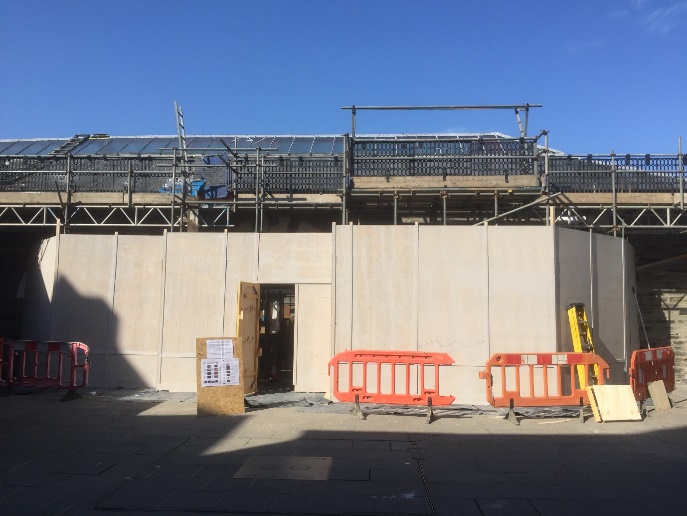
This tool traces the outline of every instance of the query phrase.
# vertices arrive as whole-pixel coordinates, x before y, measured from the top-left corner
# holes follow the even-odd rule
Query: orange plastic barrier
[[[648,383],[659,380],[663,380],[667,392],[672,392],[675,388],[675,375],[674,371],[675,355],[671,346],[651,349],[635,350],[632,355],[629,374],[630,378],[630,384],[637,400],[644,400],[650,397],[648,391]]]
[[[354,402],[358,396],[360,402],[411,405],[449,405],[455,400],[454,396],[439,395],[439,365],[452,365],[454,361],[447,353],[435,353],[408,351],[354,350],[339,353],[328,362],[329,372],[333,367],[333,394],[339,401]],[[415,370],[414,365],[419,371],[419,394],[410,393],[411,371]],[[425,369],[428,365],[434,367],[434,384],[431,388],[426,386]],[[403,368],[403,392],[396,392],[397,378],[397,368],[400,364]],[[347,382],[345,390],[341,390],[340,368],[347,365]],[[356,366],[360,369],[361,385],[354,385],[354,370]],[[376,375],[371,387],[368,383],[368,377],[371,373],[370,366]],[[389,380],[384,382],[387,388],[382,387],[382,377]],[[383,365],[385,370],[388,374],[383,374]]]
[[[599,384],[603,384],[604,376],[608,377],[610,373],[608,364],[599,356],[589,353],[574,353],[499,353],[492,355],[485,365],[486,370],[479,373],[480,378],[486,380],[486,399],[492,406],[501,407],[577,406],[589,404],[587,391],[578,385],[578,377],[573,366],[584,366],[578,369],[582,371],[585,385],[589,385],[590,373],[590,366],[598,366],[599,374],[598,378]],[[494,376],[491,369],[495,369],[499,385],[498,393],[494,394]],[[525,376],[523,383],[523,367]],[[511,384],[510,390],[507,384]]]
[[[69,389],[74,389],[87,386],[89,368],[88,357],[89,349],[87,345],[77,342],[20,341],[14,340],[0,340],[0,386],[9,387],[13,386],[46,387]]]

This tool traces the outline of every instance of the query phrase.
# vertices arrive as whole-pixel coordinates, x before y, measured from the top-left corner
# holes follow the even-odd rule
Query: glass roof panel
[[[317,137],[314,144],[312,148],[312,154],[331,154],[335,137]]]
[[[90,155],[98,153],[110,140],[108,139],[92,139],[94,140],[89,140],[75,149],[75,154],[86,155]]]
[[[123,148],[131,142],[131,138],[111,138],[108,140],[102,140],[107,143],[96,153],[101,154],[116,154],[121,152]]]
[[[26,140],[22,141],[21,140],[13,143],[10,146],[3,150],[3,155],[17,155],[24,154],[24,149],[25,149],[35,142],[27,141]]]
[[[120,153],[125,154],[140,154],[142,149],[153,139],[151,138],[142,138],[138,137],[130,140],[127,145],[121,149]]]
[[[294,137],[276,137],[272,143],[272,147],[276,147],[278,150],[272,153],[279,154],[287,154],[294,140]]]
[[[9,148],[12,145],[16,143],[16,141],[12,140],[14,141],[3,141],[5,142],[0,141],[0,154],[3,154],[5,149]]]
[[[149,143],[144,146],[141,151],[142,154],[170,154],[172,153],[159,150],[162,148],[173,148],[177,143],[177,138],[173,137],[158,137],[156,138],[152,138]]]
[[[191,138],[187,138],[186,143],[187,149],[200,148],[204,149],[208,148],[212,148],[216,147],[218,152],[222,149],[224,149],[224,147],[218,139],[211,137],[193,137]],[[199,152],[206,153],[211,153],[214,151],[203,150]]]
[[[22,154],[31,155],[42,155],[50,153],[53,150],[59,147],[64,142],[55,140],[41,140],[33,142],[26,148],[22,152]]]
[[[296,137],[290,150],[290,154],[309,154],[313,143],[313,137]]]

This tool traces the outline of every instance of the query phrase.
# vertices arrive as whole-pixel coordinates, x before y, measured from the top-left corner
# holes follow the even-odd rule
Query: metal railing
[[[671,155],[544,155],[534,139],[476,139],[468,140],[419,138],[415,139],[363,139],[350,141],[349,155],[322,157],[265,155],[257,162],[257,157],[248,154],[230,158],[224,165],[207,165],[200,157],[186,167],[193,172],[193,178],[204,178],[209,187],[222,186],[237,193],[254,193],[257,187],[266,194],[287,193],[342,193],[348,188],[344,177],[393,177],[434,176],[444,177],[546,174],[546,184],[552,192],[587,193],[675,193],[684,191],[685,160],[683,154]],[[174,163],[172,157],[7,157],[0,161],[0,192],[49,192],[60,191],[83,192],[118,192],[153,193],[159,191],[173,176]]]
[[[352,176],[366,177],[417,176],[480,176],[533,174],[536,160],[536,141],[532,139],[479,139],[464,140],[391,139],[355,140],[351,143]]]
[[[133,193],[154,193],[159,191],[169,179],[171,174],[167,172],[144,172],[138,171],[134,173],[112,171],[92,172],[94,171],[85,172],[73,171],[68,173],[64,171],[24,171],[0,172],[0,191],[13,192],[63,192],[69,189],[72,193],[83,192],[98,192],[102,193],[115,192],[128,192],[130,187]]]
[[[639,171],[628,172],[618,171],[614,173],[610,171],[585,171],[583,172],[549,172],[549,186],[552,191],[570,193],[613,193],[613,181],[615,180],[615,191],[619,193],[677,193],[680,189],[680,177],[679,173],[663,172],[654,173]]]

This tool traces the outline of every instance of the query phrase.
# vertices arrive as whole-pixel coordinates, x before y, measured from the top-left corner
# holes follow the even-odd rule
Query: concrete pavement
[[[240,416],[196,417],[195,395],[122,390],[87,393],[78,400],[60,403],[62,392],[42,391],[0,397],[0,514],[8,515],[133,513],[312,514],[373,514],[558,515],[587,513],[604,514],[684,514],[687,510],[687,388],[683,385],[671,395],[675,407],[669,412],[651,413],[643,422],[598,424],[590,417],[583,425],[574,417],[524,419],[518,428],[493,411],[469,409],[439,412],[439,419],[427,426],[424,414],[372,413],[363,421],[348,413],[350,405],[326,405],[315,395],[294,404],[262,403]],[[330,464],[322,479],[321,465]],[[311,457],[331,458],[313,461]]]

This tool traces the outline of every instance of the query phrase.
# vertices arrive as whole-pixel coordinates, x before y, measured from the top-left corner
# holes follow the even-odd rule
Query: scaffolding
[[[540,224],[583,227],[615,234],[626,231],[687,230],[684,202],[684,157],[679,139],[677,155],[625,154],[589,155],[566,155],[549,147],[547,130],[528,137],[529,110],[540,105],[473,106],[351,106],[351,134],[303,136],[187,136],[181,107],[175,102],[176,137],[110,137],[104,134],[82,135],[60,140],[0,140],[0,227],[43,227],[60,222],[64,231],[81,227],[164,229],[171,231],[237,228],[258,232],[270,230],[269,215],[287,213],[328,223],[527,224]],[[356,111],[361,110],[429,110],[506,109],[515,111],[519,137],[511,137],[499,133],[410,135],[356,135]]]

